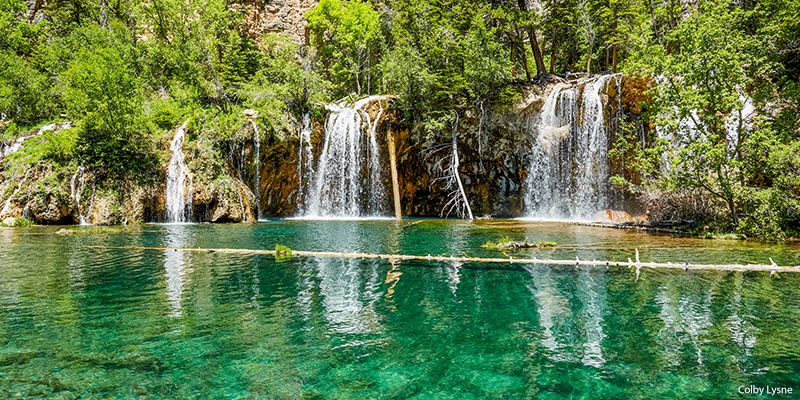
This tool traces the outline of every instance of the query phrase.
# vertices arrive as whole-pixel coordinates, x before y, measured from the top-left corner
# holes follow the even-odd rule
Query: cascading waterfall
[[[12,142],[10,144],[0,143],[0,158],[5,157],[22,149],[25,141],[33,138],[45,133],[47,131],[59,132],[61,130],[71,128],[71,122],[65,122],[63,123],[55,123],[44,126],[40,128],[33,134],[17,138]]]
[[[304,189],[306,182],[310,182],[313,178],[314,174],[313,155],[313,148],[311,144],[311,135],[313,128],[309,113],[305,113],[303,119],[302,126],[299,134],[300,144],[298,150],[298,157],[297,174],[299,181],[298,199],[303,199],[305,194]]]
[[[4,204],[4,206],[0,212],[0,218],[5,218],[10,208],[11,202],[13,198],[14,198],[24,185],[32,168],[26,171],[16,190],[9,197]]]
[[[81,209],[81,199],[85,186],[85,178],[84,174],[85,170],[84,166],[80,166],[72,177],[70,181],[70,186],[71,192],[70,197],[75,200],[80,221],[80,225],[87,225],[89,224],[87,220],[84,216]],[[91,206],[89,211],[91,213]]]
[[[257,123],[253,121],[254,134],[255,160],[256,164],[255,179],[254,191],[255,199],[255,206],[256,210],[255,214],[257,219],[260,218],[260,135],[258,129]]]
[[[192,204],[192,183],[187,166],[184,163],[183,145],[187,121],[177,129],[174,137],[171,143],[171,149],[173,153],[169,164],[167,182],[166,205],[168,222],[186,222],[191,220]]]
[[[605,103],[601,92],[612,78],[620,82],[621,75],[606,75],[584,83],[582,93],[579,86],[557,85],[546,99],[540,117],[531,128],[535,130],[536,141],[532,150],[532,161],[526,183],[526,208],[528,217],[537,218],[572,219],[589,219],[597,212],[610,206],[610,170],[607,156],[609,143],[604,114]]]
[[[313,179],[307,183],[304,193],[305,217],[340,217],[347,218],[384,216],[386,199],[385,188],[381,178],[383,171],[379,162],[379,148],[375,131],[383,111],[383,105],[373,123],[363,108],[371,102],[384,100],[383,96],[372,96],[355,102],[352,106],[333,104],[326,106],[331,111],[326,126],[323,146],[316,168],[307,170],[302,176],[313,175]],[[308,167],[312,164],[309,150],[303,159]],[[305,141],[299,150],[303,152],[311,149],[304,149]]]

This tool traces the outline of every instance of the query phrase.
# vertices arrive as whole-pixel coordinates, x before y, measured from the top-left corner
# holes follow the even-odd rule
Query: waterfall
[[[253,119],[254,136],[255,158],[256,162],[255,183],[254,187],[255,203],[255,213],[256,219],[260,219],[260,135],[258,130],[257,123]]]
[[[71,188],[70,197],[76,201],[78,214],[79,214],[79,221],[80,225],[89,225],[89,223],[82,213],[81,208],[81,199],[85,186],[85,178],[84,174],[85,170],[84,166],[80,166],[72,177],[70,181],[70,190]],[[89,212],[91,212],[91,204],[90,206]],[[93,204],[93,198],[92,201]]]
[[[29,168],[26,172],[15,191],[11,194],[4,204],[4,206],[0,212],[0,218],[8,217],[7,213],[8,213],[11,203],[12,199],[14,198],[24,185],[32,168]]]
[[[607,75],[585,82],[582,92],[580,86],[557,85],[545,100],[540,117],[529,126],[536,138],[532,151],[532,160],[526,182],[525,204],[527,216],[535,218],[576,219],[589,219],[597,212],[610,206],[610,170],[607,155],[609,147],[609,137],[606,127],[604,112],[606,103],[602,93],[611,79],[621,79],[621,75]]]
[[[355,102],[351,107],[341,104],[331,104],[327,106],[330,112],[325,129],[324,142],[316,168],[307,170],[306,177],[310,174],[313,178],[305,192],[304,205],[305,217],[373,217],[385,215],[386,192],[382,179],[383,169],[379,162],[379,148],[375,131],[383,111],[383,104],[374,122],[369,117],[363,108],[371,102],[384,100],[382,96],[372,96]],[[314,164],[309,157],[304,157],[305,165]],[[305,151],[303,142],[300,151]]]
[[[183,144],[187,121],[177,129],[171,144],[172,155],[168,169],[166,201],[167,218],[168,222],[186,222],[191,220],[192,204],[192,183],[187,166],[184,163]]]
[[[47,131],[57,132],[63,129],[67,129],[71,127],[71,122],[66,122],[64,123],[55,123],[44,126],[40,128],[33,134],[17,138],[9,144],[4,143],[0,143],[0,158],[5,157],[22,149],[24,142],[45,133]]]
[[[311,144],[311,136],[313,129],[309,113],[305,113],[303,119],[302,125],[299,136],[300,142],[298,149],[298,157],[297,174],[299,181],[297,200],[301,202],[304,197],[306,184],[312,180],[314,175],[313,154],[313,148]]]

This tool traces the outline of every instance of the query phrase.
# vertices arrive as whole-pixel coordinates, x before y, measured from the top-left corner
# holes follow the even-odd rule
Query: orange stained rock
[[[633,220],[629,214],[625,211],[611,210],[607,209],[599,212],[594,216],[593,220],[597,222],[610,222],[615,223],[628,222],[632,222]]]

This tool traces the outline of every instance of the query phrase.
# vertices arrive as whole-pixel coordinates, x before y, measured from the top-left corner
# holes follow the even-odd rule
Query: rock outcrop
[[[291,40],[300,45],[308,44],[308,32],[306,26],[305,13],[317,4],[318,0],[278,0],[266,1],[250,0],[234,2],[230,7],[236,11],[243,11],[245,16],[246,33],[254,39],[259,40],[264,33],[277,32],[284,32]]]

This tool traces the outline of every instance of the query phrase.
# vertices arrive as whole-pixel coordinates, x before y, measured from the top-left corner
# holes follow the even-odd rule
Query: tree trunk
[[[514,40],[519,39],[518,43],[519,45],[519,49],[521,52],[520,56],[525,70],[526,76],[528,81],[530,81],[532,77],[531,76],[529,67],[527,59],[527,55],[525,51],[524,42],[518,28],[514,28]],[[512,64],[516,62],[513,56],[514,52],[511,52],[512,58]]]
[[[468,199],[464,190],[462,182],[459,175],[458,168],[460,164],[459,159],[457,143],[457,137],[456,133],[458,124],[458,117],[456,117],[456,120],[452,134],[453,169],[454,176],[457,183],[458,189],[463,200],[463,206],[466,210],[467,215],[469,220],[474,220],[473,215],[469,204]]]
[[[527,59],[527,55],[524,47],[524,43],[520,43],[521,56],[525,71],[528,82],[532,79]]]
[[[532,79],[528,63],[527,59],[526,54],[522,54],[522,59],[526,75],[528,81],[532,80]],[[521,48],[524,50],[524,47]]]
[[[730,210],[734,227],[738,227],[738,219],[736,211],[735,203],[732,197],[729,197],[725,200],[727,200]]]
[[[532,26],[528,26],[527,30],[529,35],[529,38],[531,46],[537,69],[537,76],[546,73],[546,69],[539,46],[536,36],[534,28]],[[518,0],[518,5],[521,11],[527,12],[527,5],[525,0]]]
[[[615,73],[617,72],[617,45],[616,43],[613,45],[612,72]]]
[[[536,64],[537,68],[537,76],[543,74],[547,72],[540,50],[534,29],[533,27],[529,27],[528,30],[531,46]]]
[[[550,74],[554,74],[555,72],[555,67],[556,45],[556,28],[555,24],[553,24],[551,42],[551,50],[550,71],[549,69]]]
[[[614,39],[613,49],[612,68],[612,72],[615,73],[617,72],[617,42],[619,33],[618,30],[617,4],[615,4],[613,9],[614,31],[615,38]]]
[[[391,173],[392,178],[394,205],[395,214],[397,221],[402,220],[402,215],[401,208],[399,187],[396,157],[396,146],[391,128],[390,128],[387,135],[387,142],[389,149]]]
[[[590,40],[589,49],[589,54],[587,58],[587,62],[586,71],[587,77],[590,73],[590,68],[591,60],[593,52],[592,45],[593,44]]]

